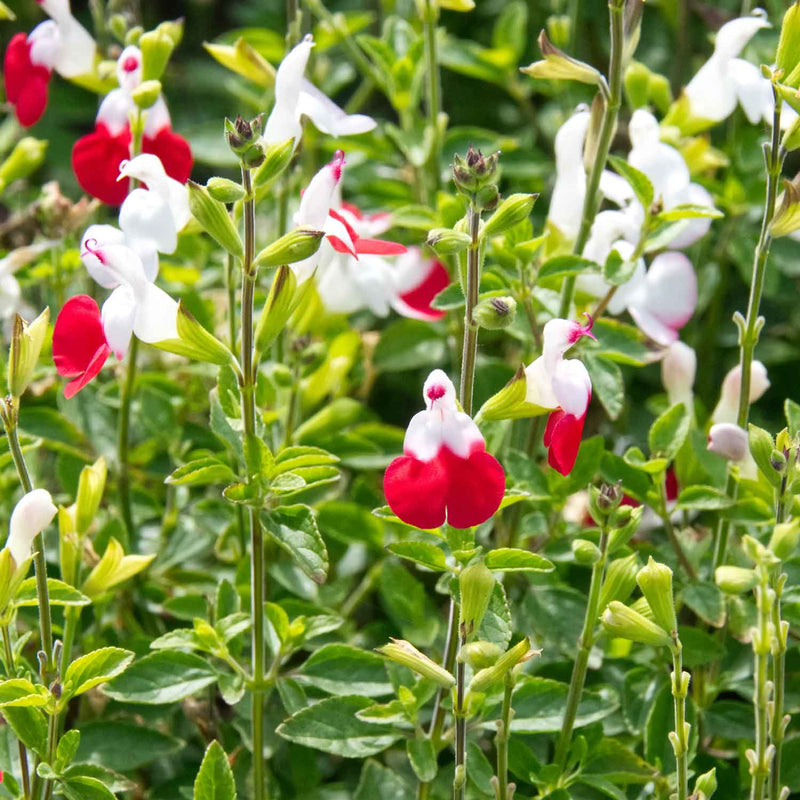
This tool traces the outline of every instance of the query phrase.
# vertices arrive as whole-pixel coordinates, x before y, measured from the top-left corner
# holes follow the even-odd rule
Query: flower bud
[[[776,57],[776,70],[783,70],[783,82],[797,89],[800,82],[800,72],[795,73],[795,69],[800,63],[800,7],[794,2],[789,7],[783,18]]]
[[[225,204],[230,204],[242,199],[246,195],[243,187],[238,183],[232,180],[220,177],[212,177],[207,182],[206,187],[212,198]]]
[[[677,630],[677,623],[674,605],[672,579],[673,575],[672,571],[668,566],[658,563],[651,556],[646,566],[639,571],[636,581],[654,614],[655,621],[669,633]]]
[[[125,42],[128,26],[128,22],[126,17],[124,14],[116,13],[110,16],[108,20],[108,27],[114,37],[121,43]]]
[[[143,82],[132,91],[132,98],[137,107],[142,110],[149,109],[158,99],[162,90],[162,86],[159,80],[148,80]]]
[[[638,529],[642,517],[644,506],[633,507],[626,505],[621,506],[612,513],[609,519],[609,526],[611,530],[609,536],[608,552],[612,553],[627,544]]]
[[[460,601],[460,629],[463,635],[470,635],[478,629],[488,606],[495,584],[494,576],[481,559],[464,568],[459,575]]]
[[[550,15],[547,19],[545,24],[548,38],[556,47],[561,48],[565,47],[569,44],[571,28],[571,17],[568,15]]]
[[[709,800],[715,792],[717,788],[716,772],[716,768],[712,768],[711,770],[697,777],[694,787],[694,794],[697,800]]]
[[[181,300],[178,305],[176,323],[178,338],[159,341],[150,344],[158,349],[184,356],[191,359],[221,366],[231,363],[234,357],[228,347],[218,340],[197,321]]]
[[[35,171],[41,165],[45,158],[48,142],[38,140],[32,137],[27,136],[19,140],[9,155],[0,166],[0,192],[14,181],[26,177]]]
[[[314,255],[317,251],[325,234],[321,231],[317,231],[305,226],[301,226],[290,231],[257,254],[253,263],[256,268],[270,268],[302,261]]]
[[[427,244],[439,255],[443,256],[456,254],[465,251],[469,246],[471,242],[471,238],[468,233],[447,228],[435,228],[428,233]]]
[[[93,521],[99,507],[105,487],[107,472],[105,459],[101,456],[94,464],[83,468],[80,474],[75,506],[75,529],[79,535],[84,534],[89,528]]]
[[[723,380],[719,401],[712,415],[712,423],[725,422],[735,423],[738,415],[738,406],[741,378],[741,368],[738,364],[728,372]],[[751,367],[751,377],[749,403],[753,405],[766,391],[770,385],[766,369],[761,361],[753,361]]]
[[[725,594],[734,595],[742,594],[751,590],[755,585],[757,581],[757,576],[754,570],[735,566],[721,566],[716,569],[714,575],[715,581],[717,585]]]
[[[176,44],[174,40],[163,27],[159,26],[155,30],[143,33],[139,40],[138,45],[142,53],[142,78],[145,82],[153,80],[158,81],[162,77]]]
[[[486,298],[479,302],[473,311],[474,318],[481,327],[490,330],[499,330],[510,326],[515,320],[517,304],[512,296]]]
[[[777,559],[772,551],[750,535],[744,535],[741,541],[742,547],[745,554],[750,561],[755,564],[773,564],[777,562]]]
[[[537,79],[550,79],[569,80],[599,86],[603,77],[595,68],[566,54],[552,43],[543,29],[539,36],[538,43],[544,60],[535,62],[526,67],[521,68],[521,71]]]
[[[616,559],[607,566],[600,594],[599,607],[604,608],[612,601],[626,602],[636,585],[636,577],[639,570],[638,556],[634,553],[628,556]]]
[[[143,32],[145,31],[141,25],[136,25],[127,30],[124,41],[125,46],[137,46]]]
[[[662,382],[667,393],[670,407],[681,403],[688,409],[693,408],[693,386],[696,374],[697,361],[695,352],[691,347],[680,341],[676,341],[670,345],[661,364]]]
[[[626,639],[655,647],[668,647],[672,644],[672,640],[665,630],[639,613],[617,601],[612,601],[601,617],[601,623],[608,634],[615,637]]]
[[[192,214],[204,230],[216,240],[223,248],[236,257],[242,258],[244,254],[242,243],[239,234],[230,217],[224,204],[213,198],[205,187],[190,181],[186,184],[189,192],[189,206]]]
[[[487,400],[480,409],[478,416],[487,421],[523,418],[545,413],[545,410],[526,402],[527,392],[526,376],[524,367],[520,366],[510,381],[498,392]]]
[[[482,640],[468,643],[460,648],[457,660],[470,666],[475,672],[493,666],[503,653],[502,647],[494,643]]]
[[[779,523],[775,527],[769,543],[769,548],[772,552],[779,560],[784,561],[788,559],[795,551],[800,540],[800,519],[795,518],[789,522]]]
[[[578,564],[590,566],[596,563],[600,559],[601,555],[599,548],[592,542],[585,539],[574,539],[571,544],[571,548],[576,561]]]
[[[635,109],[647,106],[649,98],[650,71],[644,64],[634,61],[629,64],[624,73],[623,82],[626,94],[631,106]]]
[[[741,462],[747,455],[749,451],[747,431],[732,423],[717,423],[710,428],[708,438],[708,450],[732,462]]]
[[[276,180],[285,170],[291,161],[294,151],[294,139],[292,138],[280,143],[272,144],[263,148],[264,160],[253,176],[253,186],[260,187],[268,185]]]
[[[534,194],[520,194],[511,195],[501,202],[494,213],[486,223],[482,231],[482,238],[488,239],[506,231],[529,217],[538,195]]]
[[[163,21],[157,26],[156,31],[161,34],[165,34],[172,42],[174,47],[179,46],[183,38],[184,30],[184,18],[179,18],[175,20],[167,20]]]
[[[673,96],[669,80],[663,75],[656,73],[650,75],[649,95],[650,101],[662,114],[666,114],[673,102]]]
[[[449,688],[455,684],[455,677],[431,659],[422,653],[409,642],[405,640],[392,639],[390,643],[378,648],[377,651],[387,658],[403,665],[423,676],[432,680],[444,688]]]
[[[265,117],[262,113],[249,122],[238,114],[234,122],[226,118],[225,123],[225,134],[230,148],[237,155],[244,166],[248,168],[255,168],[264,163],[265,153],[262,144],[258,141],[263,131]]]
[[[9,535],[5,545],[17,566],[30,557],[33,540],[51,523],[57,511],[49,492],[43,489],[34,489],[23,496],[16,505],[12,513],[9,526]]]
[[[271,288],[257,325],[255,336],[256,347],[260,352],[264,353],[284,328],[295,306],[295,297],[297,286],[296,276],[290,267],[283,264],[276,272],[272,282]]]
[[[15,315],[13,326],[8,366],[8,386],[9,394],[15,398],[19,398],[26,390],[35,370],[48,329],[49,319],[49,309],[47,308],[30,324],[25,323],[19,315]]]
[[[521,662],[527,660],[538,653],[530,650],[530,640],[526,637],[508,650],[498,659],[494,665],[481,670],[475,674],[469,686],[469,692],[485,692],[504,679],[507,673]]]
[[[491,185],[482,186],[473,196],[474,205],[479,211],[492,210],[497,204],[499,200],[499,191],[496,185],[490,184]]]
[[[783,452],[777,449],[773,449],[769,460],[772,468],[776,473],[782,474],[786,471],[787,463],[787,459]]]
[[[489,201],[494,197],[496,203],[497,189],[492,184],[497,168],[499,153],[494,153],[486,158],[481,152],[470,145],[464,159],[457,154],[454,157],[453,173],[457,190],[473,199],[477,198],[477,193],[482,189],[495,189],[484,196],[478,207],[483,208],[490,207]]]

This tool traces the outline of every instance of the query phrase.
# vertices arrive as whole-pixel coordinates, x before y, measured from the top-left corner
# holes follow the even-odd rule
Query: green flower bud
[[[642,517],[644,506],[633,507],[627,506],[621,506],[612,513],[609,519],[609,525],[612,529],[609,535],[608,553],[612,553],[626,545],[638,529]]]
[[[444,668],[422,653],[409,642],[405,640],[392,639],[391,643],[378,648],[377,651],[385,657],[403,665],[423,676],[432,680],[444,688],[449,688],[455,684],[455,678]]]
[[[712,768],[711,770],[697,777],[694,787],[694,793],[696,796],[697,800],[709,800],[715,792],[717,788],[716,772],[716,768]]]
[[[494,153],[487,157],[470,145],[465,158],[461,158],[457,153],[454,158],[453,174],[457,190],[475,201],[479,208],[491,208],[497,201],[498,195],[496,187],[492,184],[497,168],[499,153]],[[481,198],[478,203],[478,196],[482,190],[489,190]]]
[[[783,82],[792,81],[787,84],[796,89],[800,83],[797,79],[800,78],[800,72],[795,73],[795,69],[800,63],[800,7],[794,3],[789,6],[783,18],[776,58],[776,69],[783,71]]]
[[[563,48],[568,46],[570,40],[571,24],[571,17],[568,15],[550,15],[547,19],[545,24],[548,38],[556,48]]]
[[[26,136],[21,139],[0,166],[0,191],[16,180],[27,177],[39,167],[44,160],[48,144],[46,141],[42,141]]]
[[[673,96],[669,81],[666,77],[660,74],[654,73],[650,75],[649,96],[651,101],[662,114],[666,114],[673,101]]]
[[[244,166],[248,168],[255,168],[263,164],[265,157],[264,149],[259,140],[261,136],[265,122],[265,115],[261,114],[249,121],[239,116],[232,122],[226,118],[225,123],[225,135],[231,150],[237,155]]]
[[[484,227],[481,234],[483,239],[488,239],[506,231],[529,217],[538,195],[534,194],[520,194],[511,195],[502,201]]]
[[[636,585],[636,579],[639,569],[638,557],[635,553],[625,557],[616,559],[607,565],[600,596],[599,607],[604,608],[612,601],[626,602]]]
[[[134,102],[140,110],[145,110],[150,108],[157,100],[161,93],[162,89],[160,81],[156,80],[146,80],[133,90],[132,95]]]
[[[129,28],[125,36],[124,44],[127,46],[132,45],[137,45],[141,37],[144,32],[144,28],[140,25]]]
[[[478,629],[488,606],[495,584],[494,576],[481,559],[464,568],[459,575],[460,599],[460,629],[463,635],[470,635]]]
[[[206,188],[189,180],[187,186],[189,193],[189,206],[192,214],[204,230],[212,236],[223,248],[236,257],[242,258],[244,254],[242,243],[238,232],[229,215],[225,205],[212,197]]]
[[[783,561],[789,558],[795,551],[800,540],[800,519],[794,518],[792,521],[778,524],[775,527],[769,543],[769,548],[772,552],[779,560]]]
[[[290,163],[294,152],[294,139],[289,139],[283,142],[267,146],[264,150],[264,160],[253,176],[253,185],[257,187],[266,186],[273,182],[283,173]]]
[[[121,43],[125,42],[128,26],[128,22],[124,14],[116,13],[111,15],[108,21],[108,27],[114,37]]]
[[[468,233],[447,228],[435,228],[428,233],[427,243],[439,256],[451,255],[463,252],[468,248],[471,242],[471,238]]]
[[[481,327],[490,330],[498,330],[509,327],[515,320],[517,304],[512,296],[486,298],[479,302],[473,311],[474,318]]]
[[[578,564],[590,566],[596,563],[600,559],[601,555],[599,548],[592,542],[585,539],[574,539],[571,544],[571,548],[574,555],[575,559]]]
[[[180,18],[175,20],[166,20],[162,22],[157,26],[156,31],[160,34],[165,34],[172,42],[174,47],[177,47],[182,41],[184,30],[184,19]]]
[[[258,268],[269,268],[302,261],[314,255],[320,247],[321,241],[325,234],[321,231],[316,231],[302,225],[292,230],[261,251],[254,259],[254,266]]]
[[[589,512],[592,518],[598,526],[604,525],[609,515],[618,508],[622,498],[622,492],[620,484],[604,484],[599,487],[591,486],[589,490]],[[624,512],[627,516],[630,512]]]
[[[777,562],[777,558],[771,550],[760,543],[750,535],[744,535],[741,541],[744,552],[748,559],[755,564],[773,564]]]
[[[93,521],[102,499],[106,481],[107,471],[105,459],[101,456],[94,464],[84,467],[80,473],[74,515],[76,532],[81,535],[87,532]]]
[[[715,581],[719,588],[725,593],[731,595],[736,595],[748,592],[754,587],[757,581],[757,576],[754,570],[750,569],[733,566],[720,566],[715,571]]]
[[[649,605],[653,612],[656,621],[669,633],[677,630],[677,622],[674,605],[672,580],[673,576],[672,570],[668,566],[659,563],[650,557],[646,566],[639,571],[636,580]]]
[[[492,210],[497,204],[499,200],[499,192],[496,186],[492,184],[491,185],[483,186],[473,195],[475,207],[479,210]]]
[[[46,308],[32,323],[26,324],[19,315],[15,315],[8,365],[8,386],[9,394],[14,398],[18,398],[25,392],[32,377],[48,330],[49,318],[49,308]]]
[[[649,98],[650,74],[650,70],[643,64],[639,62],[633,61],[625,70],[623,81],[626,94],[630,105],[635,109],[647,106]]]
[[[153,343],[151,346],[195,360],[222,366],[232,362],[235,358],[228,347],[217,339],[200,324],[188,310],[181,300],[178,305],[177,322],[178,338]]]
[[[233,203],[241,199],[245,196],[245,192],[241,184],[226,178],[218,177],[212,177],[207,182],[206,187],[210,195],[216,200],[226,204]]]
[[[607,633],[612,636],[626,639],[655,647],[668,647],[672,644],[672,640],[665,630],[639,613],[617,601],[612,601],[601,617],[601,622]]]
[[[160,80],[165,70],[176,44],[166,30],[160,26],[155,30],[142,34],[139,41],[139,47],[142,53],[142,81]]]
[[[583,62],[571,57],[554,45],[548,37],[546,32],[542,30],[539,36],[538,43],[544,59],[533,63],[526,67],[521,68],[521,71],[537,79],[548,79],[569,80],[599,86],[601,83],[602,77],[598,70]]]
[[[297,287],[297,282],[295,274],[289,266],[283,264],[275,273],[267,300],[265,304],[258,322],[255,335],[256,347],[260,352],[264,353],[284,328],[295,306],[295,295]]]
[[[486,692],[505,678],[506,674],[510,672],[516,665],[536,655],[538,651],[531,651],[529,638],[525,637],[518,643],[505,652],[496,662],[493,666],[485,668],[475,674],[469,686],[469,692]]]
[[[527,392],[526,377],[524,367],[520,366],[510,381],[498,392],[487,400],[481,408],[478,415],[482,420],[491,421],[529,417],[546,413],[547,410],[526,402]]]
[[[486,641],[476,641],[466,644],[460,648],[457,660],[467,664],[476,672],[494,665],[503,653],[502,647],[494,643]]]

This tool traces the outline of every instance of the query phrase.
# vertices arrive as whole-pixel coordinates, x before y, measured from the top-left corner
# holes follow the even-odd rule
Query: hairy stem
[[[30,774],[26,746],[18,739],[18,745],[22,783],[24,800],[28,800],[31,796]],[[9,678],[15,677],[14,668],[15,663],[9,626],[3,624],[2,629],[4,656],[6,664],[6,673]]]
[[[689,560],[679,541],[672,522],[667,505],[667,499],[665,475],[662,474],[659,485],[659,508],[658,512],[664,526],[665,531],[672,546],[681,565],[692,582],[697,581],[697,574],[695,569]]]
[[[467,254],[466,299],[464,322],[464,332],[460,389],[460,401],[465,413],[472,416],[473,394],[479,327],[473,315],[474,309],[478,301],[480,278],[480,245],[479,241],[480,211],[471,203],[468,212],[471,241]]]
[[[689,727],[686,721],[686,699],[688,691],[689,674],[682,671],[682,646],[676,632],[673,632],[674,644],[672,649],[673,671],[671,683],[674,705],[675,731],[670,737],[676,761],[677,781],[677,792],[675,796],[678,800],[688,800],[688,739]]]
[[[563,770],[567,760],[580,698],[584,687],[590,653],[595,639],[595,631],[598,617],[600,612],[599,603],[607,558],[608,532],[605,526],[601,530],[599,546],[600,556],[592,568],[589,594],[583,626],[578,643],[578,652],[573,668],[562,726],[554,753],[554,763]]]
[[[615,0],[610,0],[609,7],[611,38],[609,80],[605,107],[594,161],[588,177],[583,207],[582,219],[578,235],[573,246],[573,254],[581,255],[589,237],[600,202],[599,186],[602,173],[605,168],[614,132],[621,103],[623,40],[623,5]],[[565,278],[562,290],[559,317],[565,317],[569,314],[573,299],[576,277],[572,275]]]
[[[139,340],[133,335],[131,339],[128,355],[128,361],[125,379],[122,385],[118,430],[118,453],[119,467],[118,486],[122,516],[128,538],[129,546],[134,543],[136,536],[135,524],[133,518],[130,491],[129,435],[131,405],[136,379],[138,350]]]
[[[754,667],[754,693],[753,698],[755,721],[755,746],[753,751],[749,751],[751,782],[750,800],[764,800],[766,781],[770,773],[771,752],[768,744],[769,728],[769,703],[768,666],[771,643],[770,626],[772,591],[769,586],[769,576],[765,566],[759,565],[760,584],[755,588],[756,600],[758,612],[758,624],[753,633]]]
[[[495,739],[497,759],[496,766],[496,780],[495,789],[497,800],[507,800],[509,792],[508,771],[508,750],[510,735],[510,727],[513,716],[512,699],[515,682],[514,678],[510,673],[505,676],[504,692],[501,715],[501,719],[498,723],[498,732]]]
[[[453,786],[453,800],[464,800],[466,789],[466,733],[467,725],[466,710],[464,706],[465,692],[465,664],[463,660],[459,660],[456,666],[456,703],[454,711],[455,721],[455,772]],[[466,636],[462,633],[459,643],[459,647],[463,647],[466,643]]]

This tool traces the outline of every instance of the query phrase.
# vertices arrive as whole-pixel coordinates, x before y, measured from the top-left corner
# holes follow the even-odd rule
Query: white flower
[[[579,232],[586,189],[586,176],[583,160],[583,151],[591,113],[587,110],[579,110],[563,124],[556,135],[555,142],[556,176],[547,217],[548,223],[555,227],[566,240],[574,240]]]
[[[39,5],[51,18],[35,27],[28,37],[31,62],[54,70],[66,78],[72,78],[93,71],[96,52],[96,45],[91,36],[71,14],[69,0],[39,0]]]
[[[35,489],[23,496],[16,505],[12,513],[9,526],[9,535],[5,546],[18,566],[31,555],[31,548],[34,538],[49,525],[57,512],[57,507],[53,504],[51,494],[43,489]]]
[[[691,347],[680,341],[674,341],[666,350],[666,354],[661,363],[662,382],[667,393],[670,406],[683,403],[689,411],[693,406],[693,386],[696,374],[697,360],[695,352]]]
[[[708,450],[728,460],[735,462],[742,462],[749,454],[748,438],[747,432],[736,424],[724,422],[712,425],[709,431],[708,442]]]
[[[741,387],[741,365],[736,365],[726,375],[722,384],[720,398],[711,418],[713,423],[735,423],[738,417],[739,395]],[[751,404],[757,401],[769,388],[770,384],[765,366],[759,361],[752,361],[751,368],[749,403]]]

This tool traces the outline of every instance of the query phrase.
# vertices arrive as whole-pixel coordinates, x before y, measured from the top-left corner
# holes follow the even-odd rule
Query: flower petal
[[[503,468],[492,455],[484,451],[475,452],[466,459],[456,456],[445,447],[440,454],[440,460],[445,466],[448,484],[446,501],[447,511],[447,522],[455,528],[466,528],[481,524],[493,516],[498,509],[505,493],[505,476]]]
[[[168,203],[157,192],[138,187],[128,194],[121,207],[119,217],[119,225],[126,235],[136,239],[151,239],[158,251],[164,253],[173,253],[177,245],[177,229]]]
[[[437,260],[424,258],[418,248],[409,248],[408,252],[399,258],[396,263],[396,283],[399,293],[393,304],[398,313],[406,317],[428,321],[434,321],[442,318],[446,312],[431,307],[431,305],[436,296],[450,284],[449,275],[444,265]]]
[[[137,293],[136,300],[136,314],[133,329],[137,337],[144,342],[153,343],[178,338],[177,325],[178,303],[161,289],[148,281],[141,295]]]
[[[359,114],[349,115],[322,92],[307,80],[303,79],[297,105],[298,114],[306,115],[320,132],[333,136],[355,135],[371,131],[376,127],[377,123],[374,119],[366,115]]]
[[[120,286],[112,292],[103,305],[102,312],[102,321],[106,340],[118,359],[124,358],[127,353],[130,344],[136,312],[136,303],[132,290],[126,286]]]
[[[190,145],[183,137],[175,133],[170,128],[166,127],[161,129],[155,137],[144,135],[142,145],[143,153],[151,153],[159,158],[168,176],[181,184],[185,184],[190,177],[193,161]]]
[[[21,125],[29,127],[36,123],[44,113],[47,103],[50,70],[43,66],[33,65],[30,56],[30,46],[24,33],[19,33],[12,38],[6,50],[4,61],[4,81],[6,97],[14,107],[16,116]]]
[[[552,377],[552,387],[560,408],[568,415],[583,417],[590,402],[592,389],[590,377],[586,368],[582,362],[576,359],[566,359],[558,363]]]
[[[114,137],[103,123],[98,123],[94,132],[77,140],[72,151],[72,167],[79,184],[87,193],[110,205],[121,205],[127,195],[127,181],[118,182],[119,164],[129,156],[130,132],[127,128]]]
[[[110,352],[104,333],[100,311],[95,301],[87,295],[79,295],[67,301],[59,314],[54,327],[53,338],[53,358],[58,373],[64,377],[77,378],[65,387],[65,396],[69,398],[96,376],[105,362]]]
[[[103,288],[112,289],[119,285],[119,276],[105,265],[96,254],[96,250],[112,245],[124,245],[126,238],[124,233],[116,227],[105,224],[96,224],[88,227],[82,236],[80,250],[82,260],[92,278]]]
[[[411,456],[401,456],[392,461],[386,471],[383,484],[387,503],[395,514],[403,521],[418,528],[427,529],[438,527],[445,523],[448,483],[445,467],[439,459],[422,461]]]
[[[549,448],[548,457],[549,465],[563,475],[568,475],[574,466],[580,445],[585,416],[577,417],[573,415],[565,414],[560,408],[549,416],[544,436],[544,446]]]

